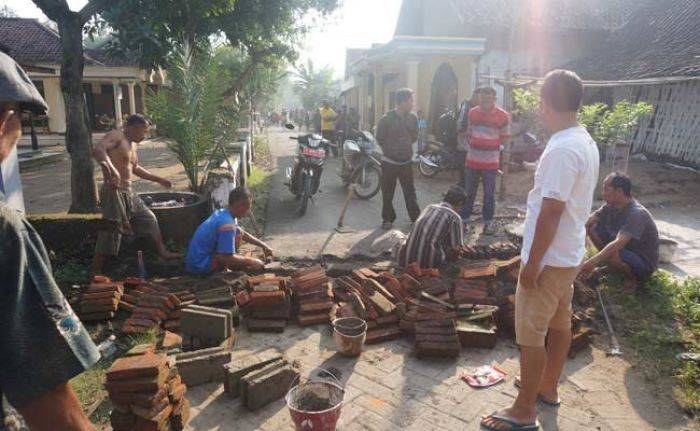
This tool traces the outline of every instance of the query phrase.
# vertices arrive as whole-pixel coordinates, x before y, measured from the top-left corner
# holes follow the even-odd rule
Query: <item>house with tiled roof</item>
[[[446,109],[456,109],[461,100],[468,99],[476,85],[494,85],[498,91],[499,103],[503,103],[503,88],[494,84],[497,78],[517,73],[527,73],[537,76],[556,66],[593,53],[616,29],[624,25],[637,9],[654,0],[403,0],[393,39],[385,44],[377,44],[349,64],[349,70],[344,89],[347,100],[356,101],[365,127],[373,125],[383,113],[393,108],[393,91],[405,86],[415,89],[416,109],[423,111],[433,124]]]
[[[163,74],[143,70],[134,59],[118,59],[110,57],[102,48],[85,49],[84,92],[93,130],[98,131],[108,129],[120,125],[124,115],[143,111],[143,100],[147,87],[164,83]],[[49,111],[38,132],[51,133],[64,133],[66,129],[64,102],[60,88],[60,75],[62,51],[60,36],[57,32],[34,19],[9,17],[0,17],[0,49],[15,59],[27,72],[47,102]]]

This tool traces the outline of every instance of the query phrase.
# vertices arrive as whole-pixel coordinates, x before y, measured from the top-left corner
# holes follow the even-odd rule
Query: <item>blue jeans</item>
[[[471,216],[480,178],[483,180],[483,208],[482,213],[484,222],[489,222],[493,220],[495,212],[495,190],[497,171],[496,169],[483,170],[467,168],[465,173],[464,186],[467,195],[467,199],[464,206],[460,211],[460,215],[464,221]]]

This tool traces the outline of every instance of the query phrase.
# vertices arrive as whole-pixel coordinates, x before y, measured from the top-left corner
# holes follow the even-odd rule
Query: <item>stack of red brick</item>
[[[432,356],[446,358],[453,358],[458,356],[461,347],[454,320],[450,318],[436,318],[428,320],[421,320],[415,323],[414,349],[418,357]]]
[[[291,302],[286,283],[286,279],[272,274],[264,274],[249,278],[249,288],[238,291],[235,297],[238,305],[245,316],[245,321],[247,329],[252,332],[283,332],[291,313]]]
[[[190,403],[185,397],[186,387],[182,382],[176,368],[171,366],[166,356],[148,352],[144,354],[117,359],[107,373],[107,381],[105,385],[114,407],[110,417],[113,431],[150,431],[183,430],[189,418]]]
[[[388,272],[378,274],[366,268],[353,271],[352,276],[346,276],[335,279],[333,290],[334,295],[339,301],[332,314],[336,317],[359,317],[365,320],[368,328],[365,343],[371,344],[398,338],[403,336],[398,326],[397,305],[402,303],[410,297],[410,293],[403,287],[398,279]]]
[[[460,251],[460,256],[469,259],[491,259],[495,258],[502,259],[508,259],[512,257],[520,255],[520,248],[511,242],[500,242],[495,244],[483,245],[464,245]]]
[[[293,297],[293,305],[297,317],[297,321],[300,326],[306,326],[330,322],[330,312],[333,307],[333,296],[331,291],[329,279],[321,266],[315,266],[313,267],[300,269],[294,272],[291,278],[291,286]]]
[[[109,278],[103,277],[95,277],[93,281],[81,296],[79,306],[79,316],[81,320],[85,322],[109,320],[114,317],[119,307],[124,290],[122,283],[112,282]]]
[[[168,292],[167,288],[155,285],[147,285],[142,283],[124,293],[124,297],[134,305],[131,316],[125,321],[122,327],[122,332],[129,334],[142,333],[146,333],[154,329],[159,330],[166,321],[168,322],[169,330],[175,330],[179,327],[177,311],[181,306],[181,302],[177,295]]]

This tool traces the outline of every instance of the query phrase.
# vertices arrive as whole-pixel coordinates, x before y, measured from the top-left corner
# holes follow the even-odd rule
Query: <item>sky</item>
[[[301,60],[311,59],[316,67],[331,66],[338,78],[343,78],[345,59],[345,48],[367,48],[373,43],[386,43],[392,38],[400,6],[402,0],[344,0],[341,8],[308,34],[302,53]],[[0,5],[6,5],[14,9],[19,16],[46,19],[42,13],[31,0],[0,0]],[[87,0],[68,0],[69,7],[74,10],[81,8]]]

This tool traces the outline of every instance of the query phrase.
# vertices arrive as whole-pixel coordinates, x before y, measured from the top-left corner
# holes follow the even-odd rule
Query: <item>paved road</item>
[[[297,134],[275,127],[269,131],[270,148],[274,166],[276,170],[271,190],[266,223],[266,237],[280,257],[316,257],[320,254],[342,257],[357,255],[373,256],[389,242],[394,233],[385,231],[380,228],[381,220],[381,192],[369,200],[354,199],[350,204],[345,217],[345,226],[352,232],[340,234],[334,231],[343,203],[347,196],[347,189],[343,187],[337,172],[339,160],[329,159],[322,175],[320,193],[315,196],[315,205],[310,204],[306,214],[300,218],[296,213],[299,204],[285,184],[285,169],[293,164],[293,157],[297,143],[287,137]],[[441,200],[442,195],[453,181],[450,174],[441,174],[435,179],[423,179],[416,175],[416,185],[419,204],[423,206]],[[410,227],[410,222],[406,212],[402,193],[399,186],[393,202],[397,212],[396,229],[406,233]]]

